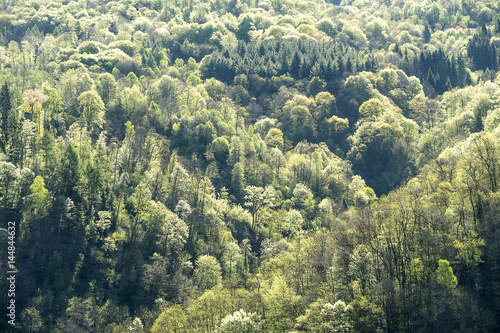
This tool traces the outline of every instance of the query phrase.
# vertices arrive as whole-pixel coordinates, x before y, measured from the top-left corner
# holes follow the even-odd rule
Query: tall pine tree
[[[6,153],[6,148],[8,136],[8,122],[9,114],[12,108],[10,91],[8,86],[6,82],[2,86],[0,93],[0,101],[1,123],[2,134],[1,141],[1,147],[3,152]]]
[[[491,70],[497,70],[497,58],[495,46],[490,43],[491,35],[487,28],[484,23],[481,28],[473,37],[470,41],[467,48],[468,54],[472,59],[476,70],[485,70],[488,68]]]

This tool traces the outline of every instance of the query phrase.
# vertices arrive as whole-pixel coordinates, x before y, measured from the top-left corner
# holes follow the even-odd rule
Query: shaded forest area
[[[0,5],[0,239],[0,289],[8,290],[8,221],[16,222],[16,327],[2,314],[0,332],[201,332],[205,333],[308,332],[491,332],[500,330],[500,78],[498,74],[500,39],[500,4],[496,1],[405,1],[213,0],[205,1],[1,0]],[[6,292],[0,293],[0,305],[10,302]]]

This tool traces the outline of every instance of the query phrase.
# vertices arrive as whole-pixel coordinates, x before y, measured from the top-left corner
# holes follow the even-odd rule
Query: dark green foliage
[[[327,41],[302,41],[296,42],[270,40],[261,43],[260,46],[253,42],[245,43],[240,42],[235,52],[224,48],[211,54],[203,69],[204,76],[208,78],[213,77],[225,82],[231,83],[236,75],[243,74],[247,75],[256,74],[264,78],[288,74],[296,79],[309,78],[313,65],[326,69],[314,74],[328,82],[340,78],[344,71],[351,71],[358,62],[355,51],[338,43]],[[348,63],[347,67],[332,68],[334,63]],[[363,70],[362,66],[357,70]]]
[[[19,112],[16,110],[12,110],[9,114],[7,121],[7,152],[8,156],[12,159],[12,161],[16,163],[20,161],[22,148],[21,145],[22,143],[20,135],[21,129],[21,124],[19,120]]]
[[[484,23],[481,28],[476,33],[470,41],[467,47],[468,55],[472,59],[475,69],[480,70],[484,70],[488,69],[493,70],[497,70],[498,66],[497,52],[495,46],[490,43],[491,34]]]
[[[61,169],[59,172],[60,175],[58,181],[58,189],[61,194],[65,196],[74,198],[76,194],[76,187],[79,183],[81,171],[80,168],[80,161],[78,153],[73,144],[69,143],[63,153],[60,165],[61,165]]]
[[[8,122],[9,116],[11,112],[12,106],[10,91],[7,82],[4,82],[1,88],[0,93],[0,104],[1,124],[1,128],[2,132],[1,137],[1,147],[3,152],[6,153],[6,148],[8,139],[9,129]]]
[[[451,88],[449,87],[463,86],[467,74],[465,65],[465,61],[461,55],[453,56],[446,55],[442,49],[434,52],[422,52],[415,61],[415,68],[421,80],[426,80],[435,90],[439,95]]]
[[[431,32],[428,26],[426,25],[423,32],[423,38],[426,43],[428,43],[430,41],[431,37]]]
[[[243,18],[238,25],[238,28],[235,34],[238,39],[243,41],[247,43],[248,41],[249,43],[249,33],[254,27],[252,18],[249,16],[244,16]]]
[[[384,194],[393,189],[411,175],[413,167],[411,148],[413,144],[407,136],[405,141],[405,134],[398,123],[373,123],[360,127],[356,134],[358,142],[351,147],[348,157],[353,162],[353,170],[367,180],[367,184],[371,187],[379,194]]]
[[[244,194],[245,184],[244,171],[242,166],[241,163],[236,163],[233,168],[231,172],[231,186],[230,188],[236,199],[237,200],[241,202],[243,200]]]

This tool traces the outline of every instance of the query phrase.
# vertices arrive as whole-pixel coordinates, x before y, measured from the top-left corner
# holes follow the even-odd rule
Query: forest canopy
[[[15,324],[2,314],[1,332],[255,332],[489,332],[500,330],[500,74],[500,4],[496,1],[227,0],[187,1],[137,0],[115,1],[91,0],[4,0],[0,2],[0,239],[0,289],[9,290],[9,242],[15,237],[16,309]],[[12,297],[2,291],[0,304],[8,305]]]

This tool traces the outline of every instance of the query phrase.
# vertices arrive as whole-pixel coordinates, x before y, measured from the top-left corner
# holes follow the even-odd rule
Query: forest
[[[405,332],[500,332],[500,2],[493,0],[149,0],[0,0],[0,285],[0,332],[111,333]]]

